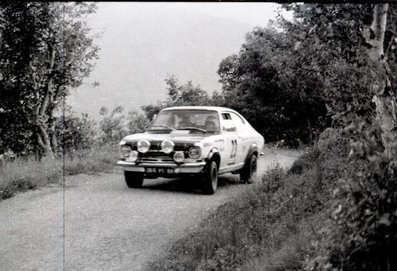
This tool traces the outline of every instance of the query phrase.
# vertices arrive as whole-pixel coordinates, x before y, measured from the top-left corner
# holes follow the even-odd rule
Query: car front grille
[[[173,161],[172,156],[166,154],[160,151],[149,151],[149,152],[142,154],[141,152],[140,157],[141,157],[140,160],[142,162],[168,162]]]

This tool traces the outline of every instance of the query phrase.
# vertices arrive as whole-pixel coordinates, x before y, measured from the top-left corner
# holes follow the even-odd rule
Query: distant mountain
[[[117,105],[123,105],[127,110],[134,109],[139,110],[140,106],[162,100],[166,97],[166,85],[164,79],[169,75],[173,74],[183,83],[189,80],[210,92],[221,89],[216,72],[221,59],[238,52],[244,40],[245,34],[252,30],[251,26],[229,19],[212,17],[205,14],[171,11],[164,12],[160,10],[148,13],[144,16],[140,16],[138,9],[134,12],[123,10],[122,6],[107,7],[100,8],[91,20],[91,24],[95,31],[103,31],[102,37],[95,42],[101,47],[100,58],[97,62],[95,70],[82,86],[72,92],[68,100],[74,111],[87,113],[97,119],[99,115],[99,110],[102,105],[111,108]],[[100,87],[91,86],[94,81],[99,81]]]

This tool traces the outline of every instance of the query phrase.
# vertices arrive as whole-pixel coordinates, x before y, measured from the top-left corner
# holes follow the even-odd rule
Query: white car
[[[226,173],[239,173],[242,181],[248,183],[256,176],[258,154],[262,154],[264,139],[248,122],[244,117],[234,110],[222,107],[202,106],[180,106],[166,108],[160,111],[147,131],[143,133],[128,135],[119,142],[120,160],[116,163],[123,168],[126,184],[131,188],[138,188],[142,186],[144,178],[195,176],[201,182],[204,194],[214,194],[218,185],[218,175]]]

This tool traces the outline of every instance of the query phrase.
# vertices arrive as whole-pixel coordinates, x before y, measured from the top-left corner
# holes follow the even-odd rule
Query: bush
[[[130,134],[141,133],[146,131],[149,126],[150,122],[146,115],[142,113],[139,113],[133,110],[132,110],[128,112],[127,122],[128,132]]]
[[[63,116],[57,120],[56,127],[56,136],[58,144],[58,152],[62,152],[63,149],[67,154],[73,154],[79,151],[83,151],[89,149],[91,149],[96,139],[97,132],[98,132],[95,121],[89,118],[88,114],[84,113],[79,117],[72,112],[67,115]]]
[[[127,135],[126,120],[125,115],[122,114],[125,109],[121,106],[116,106],[108,116],[108,110],[105,106],[101,108],[100,113],[103,117],[99,124],[100,133],[99,137],[99,141],[103,144],[114,144],[119,141],[125,136]]]
[[[397,248],[397,175],[397,164],[395,160],[385,157],[379,139],[379,131],[376,126],[363,122],[350,125],[345,131],[349,133],[351,149],[349,159],[345,161],[345,171],[341,174],[338,183],[334,188],[328,219],[318,231],[322,233],[320,241],[311,248],[312,256],[306,266],[306,270],[346,270],[397,270],[397,261],[395,257],[395,252]]]
[[[24,155],[33,154],[35,151],[35,144],[36,138],[33,132],[32,125],[29,120],[21,112],[21,111],[14,108],[6,113],[0,105],[0,154],[3,154],[9,151],[14,153],[17,155]]]
[[[311,169],[317,160],[320,155],[319,149],[315,148],[313,149],[315,150],[306,153],[304,154],[296,160],[295,160],[293,164],[289,170],[288,173],[293,174],[302,174],[303,172]]]

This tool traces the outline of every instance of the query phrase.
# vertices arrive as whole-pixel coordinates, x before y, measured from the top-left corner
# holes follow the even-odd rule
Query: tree
[[[132,110],[128,112],[127,121],[128,134],[140,133],[145,132],[148,127],[150,123],[149,119],[147,118],[145,114],[139,113],[136,110]]]
[[[166,79],[165,80],[167,85],[168,97],[166,101],[167,106],[188,105],[208,105],[210,102],[210,98],[207,92],[198,85],[194,86],[191,80],[181,86],[178,82],[178,79],[173,75]]]
[[[375,113],[380,124],[383,144],[385,149],[385,153],[390,159],[397,156],[397,142],[396,97],[395,85],[397,68],[396,61],[397,52],[396,25],[397,19],[395,6],[386,4],[331,4],[327,5],[317,4],[290,4],[283,7],[294,11],[295,23],[285,23],[286,28],[291,29],[300,27],[310,34],[313,39],[318,41],[317,46],[323,52],[327,50],[331,59],[329,67],[333,65],[340,67],[339,72],[336,68],[325,71],[327,85],[328,107],[334,118],[343,116],[347,122],[351,121],[354,114],[369,123],[373,122],[372,118]]]
[[[77,87],[82,84],[82,80],[89,74],[93,67],[92,60],[97,58],[98,47],[93,44],[93,38],[89,34],[90,30],[85,21],[86,16],[95,12],[95,4],[71,2],[67,3],[55,2],[15,2],[7,1],[0,4],[0,91],[2,98],[0,105],[2,113],[2,118],[10,118],[18,123],[20,129],[12,131],[15,136],[20,133],[26,133],[25,141],[39,147],[44,155],[54,157],[57,144],[55,129],[56,115],[62,101],[69,93],[69,89]]]
[[[101,130],[100,140],[102,143],[109,144],[113,144],[121,140],[125,136],[127,135],[126,124],[126,117],[122,114],[125,109],[121,106],[116,106],[108,116],[109,110],[105,107],[100,108],[100,113],[103,117],[99,124],[100,132]]]
[[[206,91],[202,89],[199,85],[194,86],[192,81],[188,81],[188,82],[184,84],[180,84],[175,76],[172,75],[165,79],[167,87],[167,99],[164,101],[158,101],[157,104],[153,104],[142,106],[141,108],[145,113],[147,118],[150,120],[161,110],[166,107],[177,106],[192,105],[190,106],[207,105],[215,105],[213,101]],[[213,98],[216,98],[217,103],[221,103],[222,99],[220,98],[218,93],[215,92]]]
[[[166,107],[166,105],[162,102],[158,101],[157,104],[151,104],[142,106],[141,108],[145,113],[146,117],[148,120],[152,120],[156,114],[158,114],[159,111]]]
[[[375,92],[373,99],[373,101],[376,105],[377,121],[379,122],[381,129],[381,134],[386,157],[390,159],[396,159],[397,155],[397,102],[396,98],[397,92],[393,87],[391,82],[390,71],[388,60],[388,52],[384,52],[385,47],[387,51],[392,45],[396,46],[395,32],[396,28],[394,23],[393,25],[393,29],[388,29],[394,33],[390,40],[385,39],[387,28],[387,20],[389,9],[389,4],[375,4],[373,11],[373,17],[371,25],[366,27],[364,34],[366,42],[369,47],[368,52],[369,58],[381,69],[381,76],[373,85]]]
[[[88,116],[88,114],[84,113],[79,116],[74,113],[69,107],[61,117],[56,119],[56,137],[58,142],[58,146],[62,146],[61,151],[68,154],[72,154],[77,151],[91,149],[93,145],[97,138],[98,131],[97,126],[95,121]]]
[[[295,22],[286,24],[289,29],[301,28],[308,38],[301,43],[307,48],[311,41],[318,41],[312,45],[318,48],[320,55],[325,53],[329,56],[325,66],[329,71],[323,72],[326,76],[325,93],[327,97],[327,106],[334,119],[342,120],[338,126],[340,135],[346,142],[350,142],[346,153],[343,157],[347,168],[333,177],[335,183],[332,187],[332,199],[325,204],[330,220],[325,222],[319,230],[318,243],[311,248],[309,264],[305,270],[393,270],[397,268],[397,262],[393,253],[397,247],[397,215],[395,211],[397,207],[396,158],[397,133],[395,104],[396,60],[396,21],[395,6],[386,4],[364,4],[360,5],[346,4],[295,4],[287,6],[294,10]],[[334,64],[341,70],[333,69]],[[329,150],[334,155],[334,150]]]
[[[227,107],[233,108],[241,112],[259,132],[263,134],[268,142],[279,140],[286,140],[290,145],[295,145],[302,141],[306,142],[313,141],[316,134],[324,128],[326,115],[325,99],[322,94],[324,87],[322,75],[313,63],[312,51],[297,50],[296,41],[294,35],[280,31],[270,26],[265,28],[257,27],[251,32],[247,34],[245,42],[237,55],[233,55],[226,58],[220,63],[218,71]]]

